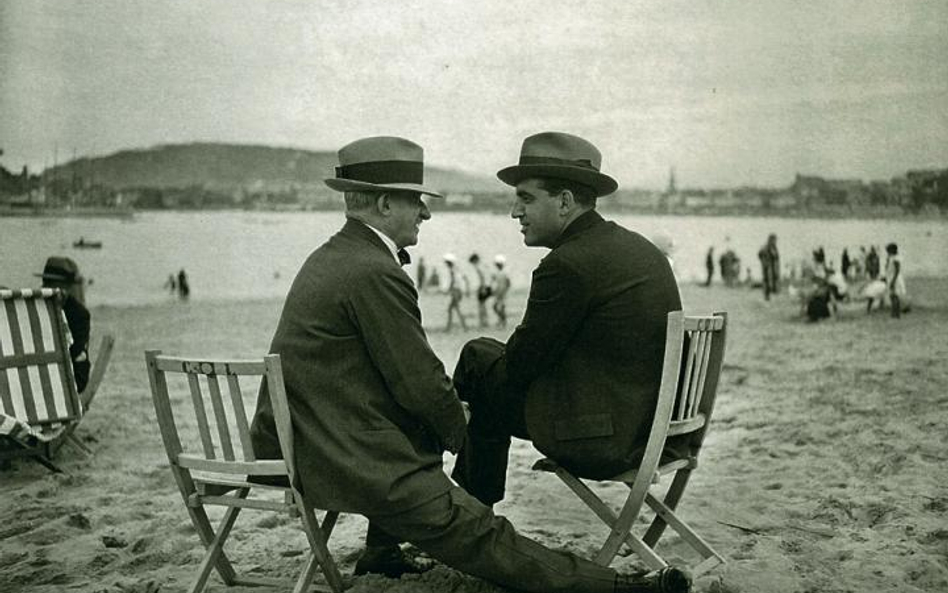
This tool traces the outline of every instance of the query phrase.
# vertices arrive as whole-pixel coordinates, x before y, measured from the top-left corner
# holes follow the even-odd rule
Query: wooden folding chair
[[[655,414],[642,462],[639,467],[602,481],[625,483],[630,491],[617,514],[582,480],[549,459],[541,459],[533,465],[536,470],[553,472],[612,530],[593,560],[602,565],[610,565],[624,542],[653,570],[667,566],[667,562],[653,549],[667,526],[671,526],[688,545],[700,555],[701,561],[691,569],[695,577],[726,561],[674,512],[694,469],[711,417],[725,350],[727,316],[723,312],[707,317],[685,317],[681,311],[669,313],[661,385]],[[631,531],[632,527],[644,504],[648,505],[656,515],[642,538]],[[663,498],[650,493],[650,487],[659,482],[659,476],[675,474]],[[667,438],[678,435],[675,452],[665,448]]]
[[[53,471],[62,471],[51,459],[62,445],[69,441],[87,456],[92,452],[74,436],[74,432],[91,404],[108,365],[113,345],[113,338],[107,335],[102,338],[93,364],[89,382],[82,393],[77,393],[69,350],[70,341],[67,324],[62,309],[64,297],[59,289],[0,290],[0,459],[27,457],[37,461]]]
[[[327,542],[339,513],[327,510],[320,526],[313,507],[306,502],[299,488],[293,446],[293,432],[279,355],[269,355],[254,361],[213,361],[162,356],[160,351],[146,351],[146,363],[158,422],[172,471],[192,521],[207,551],[189,591],[197,593],[203,590],[213,568],[227,585],[275,585],[286,584],[277,580],[237,575],[223,548],[241,509],[246,508],[299,514],[312,552],[293,588],[294,593],[305,591],[312,585],[317,567],[321,568],[331,591],[340,593],[344,588],[341,576],[329,551]],[[252,449],[249,424],[240,378],[250,376],[267,382],[283,459],[257,460]],[[228,507],[216,531],[212,527],[204,505],[218,505]],[[169,377],[184,392],[190,395],[171,397],[169,390]],[[281,500],[263,497],[251,498],[250,493],[269,492],[281,493]],[[192,436],[193,446],[183,446],[180,434]],[[195,422],[198,434],[194,436],[191,422]],[[222,383],[226,385],[226,396],[222,394]],[[179,427],[188,429],[179,434]]]

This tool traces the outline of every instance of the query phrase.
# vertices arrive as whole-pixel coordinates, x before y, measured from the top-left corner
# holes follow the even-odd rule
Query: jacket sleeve
[[[398,267],[366,275],[365,284],[350,297],[351,314],[362,333],[369,355],[379,370],[397,403],[421,421],[438,439],[443,449],[452,452],[459,450],[466,433],[466,423],[461,403],[442,363],[431,349],[421,324],[421,317],[417,302],[417,293],[409,278]]]
[[[533,273],[529,298],[523,320],[507,342],[505,353],[507,376],[513,386],[524,389],[535,379],[549,370],[560,360],[569,342],[583,322],[588,308],[589,292],[583,277],[564,262],[547,256]]]

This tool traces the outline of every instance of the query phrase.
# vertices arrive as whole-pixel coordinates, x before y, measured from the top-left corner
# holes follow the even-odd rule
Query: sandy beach
[[[881,311],[867,316],[860,304],[844,305],[838,318],[810,325],[799,316],[799,306],[784,294],[767,303],[758,290],[682,286],[686,313],[730,312],[731,331],[715,416],[701,462],[681,505],[681,513],[730,562],[697,581],[695,590],[710,593],[936,592],[948,590],[948,331],[948,279],[909,279],[914,308],[897,321]],[[78,434],[95,453],[88,460],[67,445],[57,459],[67,473],[55,475],[36,464],[18,462],[0,473],[0,592],[173,592],[185,590],[203,554],[172,478],[156,426],[142,352],[153,347],[173,354],[247,358],[265,353],[282,305],[280,301],[184,303],[170,301],[162,305],[93,309],[94,334],[112,333],[117,345],[104,383]],[[507,500],[497,506],[522,532],[546,544],[590,556],[605,536],[605,529],[554,477],[529,471],[538,455],[527,442],[514,442]],[[240,570],[292,580],[297,574],[306,545],[297,520],[248,510],[237,523],[228,552]],[[488,592],[500,589],[439,565],[424,575],[396,581],[375,577],[355,578],[351,592]],[[445,296],[423,294],[422,305],[431,343],[451,372],[463,342],[484,332],[443,332]],[[365,520],[344,514],[329,544],[345,575],[350,573],[362,543]],[[659,546],[665,556],[688,562],[692,557],[670,532]],[[526,294],[520,293],[511,301],[511,319],[519,318]],[[638,565],[634,556],[620,557],[614,566],[629,570]],[[228,590],[214,574],[209,591]],[[504,339],[510,329],[486,332]],[[464,302],[474,326],[473,302]]]

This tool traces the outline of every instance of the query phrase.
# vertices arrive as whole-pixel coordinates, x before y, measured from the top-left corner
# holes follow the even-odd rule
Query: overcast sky
[[[516,160],[523,136],[545,130],[569,131],[588,138],[603,150],[603,169],[626,186],[663,187],[673,165],[683,186],[788,185],[796,171],[833,177],[887,178],[911,168],[948,167],[948,3],[943,0],[784,1],[770,0],[592,0],[322,1],[1,0],[0,11],[0,158],[7,169],[40,168],[73,155],[106,154],[127,148],[200,140],[264,144],[333,150],[360,136],[386,134],[407,136],[425,146],[428,162],[488,175]]]

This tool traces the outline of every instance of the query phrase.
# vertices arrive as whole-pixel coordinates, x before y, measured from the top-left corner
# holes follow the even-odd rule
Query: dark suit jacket
[[[363,223],[349,219],[343,229],[310,255],[292,284],[270,351],[280,354],[295,435],[295,450],[304,494],[316,507],[367,514],[398,512],[429,501],[452,487],[442,470],[442,450],[457,451],[465,435],[465,422],[462,407],[442,364],[430,348],[422,327],[415,286],[377,235]],[[254,448],[261,458],[280,455],[268,392],[261,390],[251,431]]]
[[[505,357],[507,376],[513,387],[527,390],[525,413],[528,432],[536,447],[565,467],[587,477],[602,478],[636,465],[650,428],[660,384],[667,313],[682,309],[678,289],[667,258],[648,240],[590,211],[573,221],[534,272],[525,317],[506,344]]]

